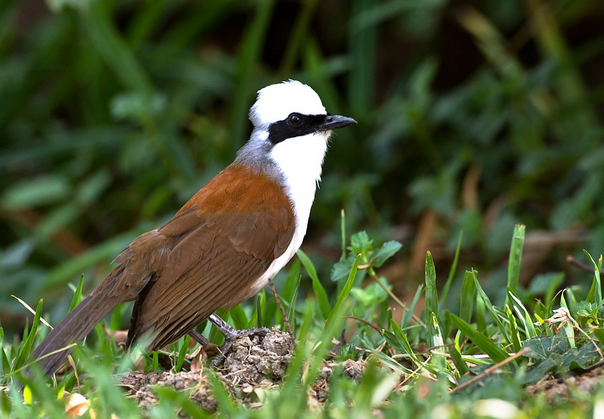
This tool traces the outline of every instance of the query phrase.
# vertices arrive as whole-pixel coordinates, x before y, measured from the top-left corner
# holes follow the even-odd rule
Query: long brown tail
[[[113,298],[109,298],[102,292],[87,297],[52,330],[35,350],[31,356],[30,361],[34,361],[46,355],[46,357],[38,361],[36,365],[47,375],[53,374],[62,364],[71,352],[72,348],[65,348],[72,343],[78,342],[84,339],[92,330],[110,311],[114,309],[118,302]],[[58,352],[48,355],[56,350]]]

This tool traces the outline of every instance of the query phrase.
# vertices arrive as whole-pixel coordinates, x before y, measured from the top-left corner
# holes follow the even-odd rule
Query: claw
[[[195,330],[189,331],[189,335],[203,346],[208,356],[212,356],[211,353],[215,353],[214,357],[210,363],[211,367],[216,368],[223,364],[235,341],[239,338],[244,337],[248,337],[256,335],[265,336],[271,331],[266,327],[241,330],[236,330],[216,314],[212,313],[207,319],[225,336],[225,343],[220,347],[210,343],[205,337]]]
[[[241,330],[237,331],[236,335],[228,337],[225,336],[225,342],[219,349],[219,353],[215,355],[210,364],[211,367],[216,368],[224,363],[229,352],[231,351],[232,347],[236,340],[243,337],[249,337],[257,335],[265,337],[270,331],[268,328],[262,327],[260,328],[254,328]]]

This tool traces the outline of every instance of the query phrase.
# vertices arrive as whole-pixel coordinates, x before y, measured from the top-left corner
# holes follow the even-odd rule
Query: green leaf
[[[84,279],[84,275],[81,275],[73,297],[69,308],[69,314],[82,300],[82,291]]]
[[[343,208],[341,211],[341,247],[342,253],[340,259],[341,260],[346,258],[346,230],[345,215],[345,211]]]
[[[248,325],[249,321],[245,312],[241,305],[238,305],[230,311],[230,315],[234,323],[236,329],[243,329],[249,326]]]
[[[161,401],[170,401],[175,408],[177,407],[180,414],[188,417],[201,418],[210,418],[211,416],[208,412],[200,407],[200,405],[191,400],[190,395],[186,392],[169,387],[163,386],[155,386],[153,391]],[[226,404],[219,404],[223,410],[227,409]],[[215,380],[213,389],[215,391],[215,387],[218,380]],[[231,410],[229,417],[232,417],[233,410]]]
[[[520,384],[526,385],[530,385],[535,384],[544,378],[550,370],[556,367],[557,364],[552,357],[535,365],[527,371]],[[560,358],[559,354],[556,358]]]
[[[463,279],[461,292],[460,295],[460,317],[465,321],[469,323],[471,321],[473,310],[475,297],[476,293],[475,284],[476,271],[472,270],[473,271],[466,271]]]
[[[510,333],[512,340],[512,344],[515,352],[518,352],[520,350],[522,345],[516,322],[516,319],[508,305],[506,305],[505,308],[510,326]]]
[[[351,25],[349,37],[349,53],[350,67],[348,73],[348,96],[350,100],[351,108],[356,115],[368,115],[375,104],[375,62],[378,49],[378,25]],[[370,14],[373,2],[369,1],[355,1],[351,3],[352,7],[352,18],[357,19],[362,16]]]
[[[255,299],[256,303],[257,327],[263,327],[263,313],[265,304],[266,296],[266,295],[263,289],[259,294],[258,293]]]
[[[428,328],[428,337],[432,347],[437,348],[432,351],[432,358],[430,363],[436,368],[437,373],[442,373],[445,371],[446,359],[446,353],[443,347],[444,341],[437,317],[435,313],[432,313],[430,321],[430,326],[432,326]]]
[[[478,330],[482,331],[486,334],[486,314],[485,303],[483,299],[477,297],[476,302],[476,322]]]
[[[562,354],[569,350],[569,346],[566,338],[559,333],[554,336],[541,336],[530,339],[523,342],[523,348],[528,349],[526,357],[541,360],[547,359],[553,353]]]
[[[511,289],[508,289],[508,299],[511,303],[516,314],[518,318],[522,321],[527,338],[537,337],[538,333],[534,326],[530,315],[528,311],[525,307],[520,300]]]
[[[283,289],[280,294],[283,300],[286,301],[291,302],[293,298],[295,298],[299,285],[301,277],[300,272],[300,260],[296,259],[292,264],[287,276]]]
[[[376,251],[372,254],[373,261],[372,265],[377,268],[383,265],[386,260],[392,256],[402,248],[402,244],[396,241],[389,241],[385,243]]]
[[[593,333],[596,338],[600,344],[604,346],[604,330],[600,328],[598,328],[593,330]]]
[[[413,313],[416,305],[423,292],[423,285],[419,285],[414,296],[412,303],[407,310],[406,310],[401,322],[401,327],[405,328],[408,327],[413,316]]]
[[[584,249],[584,252],[590,259],[594,267],[594,277],[592,287],[593,292],[593,296],[590,290],[590,295],[586,298],[588,301],[592,301],[598,304],[602,303],[602,293],[601,280],[600,273],[602,269],[602,257],[601,255],[597,264],[590,254]]]
[[[434,263],[431,253],[428,251],[426,255],[425,264],[425,283],[426,305],[427,319],[433,312],[438,317],[439,312],[438,305],[438,293],[436,285],[436,275]]]
[[[300,274],[300,262],[298,258],[293,263],[285,283],[285,285],[281,294],[282,300],[284,300],[289,307],[288,313],[287,314],[293,331],[295,330],[296,318],[296,302],[302,278]]]
[[[326,292],[319,279],[317,275],[316,270],[310,259],[308,257],[302,250],[298,250],[297,255],[310,277],[311,277],[313,290],[319,304],[319,308],[323,319],[327,319],[331,311]]]
[[[364,306],[368,309],[370,309],[385,301],[389,298],[388,294],[378,283],[374,282],[366,287],[365,289],[354,287],[350,291],[354,298],[358,301]],[[388,284],[384,284],[389,289],[393,288]]]
[[[464,231],[460,231],[455,253],[453,261],[450,269],[448,278],[441,292],[440,301],[443,305],[446,302],[447,296],[455,274],[458,262],[462,242],[463,232]]]
[[[474,276],[474,283],[480,297],[484,303],[484,305],[490,313],[498,327],[503,337],[507,342],[511,342],[511,338],[510,333],[508,329],[502,320],[503,316],[499,315],[495,307],[491,302],[489,298],[482,288],[476,276]],[[507,315],[505,318],[507,322]]]
[[[276,300],[272,292],[268,292],[264,290],[264,297],[261,301],[263,302],[262,309],[262,323],[265,325],[269,325],[273,324],[274,320],[276,317],[279,310]]]
[[[115,119],[120,120],[131,120],[129,121],[144,123],[146,119],[155,117],[163,111],[167,105],[164,95],[156,94],[150,97],[148,93],[143,93],[135,91],[129,91],[116,95],[111,102],[111,112]]]
[[[513,237],[511,245],[508,266],[508,287],[514,292],[516,292],[519,276],[525,233],[525,225],[516,224],[514,230]]]
[[[348,277],[348,275],[356,257],[356,254],[351,253],[348,257],[341,259],[335,264],[333,266],[331,270],[330,279],[334,282],[338,282]]]
[[[158,351],[153,351],[152,356],[152,368],[154,371],[158,371],[159,369],[159,355]]]
[[[62,201],[68,197],[71,192],[71,187],[69,179],[64,176],[55,174],[50,174],[14,183],[6,189],[2,197],[1,203],[2,207],[9,209],[30,208],[57,203]]]
[[[31,327],[27,335],[22,343],[19,347],[16,359],[14,363],[14,370],[17,371],[22,367],[30,356],[34,343],[37,330],[42,313],[43,307],[43,300],[40,300],[37,307]]]
[[[307,336],[314,318],[315,306],[315,302],[312,300],[308,300],[305,305],[304,318],[298,335],[298,339],[303,340],[307,339]]]
[[[84,23],[82,27],[87,31],[93,46],[103,58],[107,64],[115,73],[119,77],[121,82],[129,89],[144,94],[149,94],[154,91],[154,87],[151,81],[150,77],[145,68],[137,59],[124,40],[109,14],[107,5],[103,2],[92,2],[90,7],[82,10],[81,16]]]
[[[181,369],[185,359],[187,352],[188,354],[189,344],[191,339],[191,335],[186,335],[179,350],[176,365],[175,363],[174,370],[175,372],[179,372]]]
[[[449,353],[457,371],[458,376],[460,377],[464,375],[470,371],[467,365],[463,360],[460,353],[454,345],[449,345],[448,348]],[[450,317],[450,313],[447,311],[444,316],[451,321]]]
[[[479,347],[483,352],[489,356],[492,361],[496,363],[504,361],[509,357],[507,353],[483,334],[475,329],[471,325],[455,315],[450,313],[451,319],[453,323],[459,330]]]
[[[275,0],[260,0],[254,3],[255,9],[251,22],[244,32],[243,36],[239,42],[237,65],[235,77],[235,88],[232,100],[231,118],[232,132],[231,148],[230,152],[234,155],[236,151],[244,142],[248,123],[247,116],[250,98],[254,91],[256,75],[254,69],[256,69],[261,56],[263,46],[265,42],[265,38],[273,12]]]
[[[111,316],[110,325],[111,330],[116,331],[116,330],[120,330],[121,325],[122,315],[123,304],[119,303],[115,307]]]
[[[351,253],[356,254],[361,253],[365,253],[372,248],[373,240],[369,239],[369,237],[366,231],[361,231],[356,233],[351,236],[351,244],[348,248]]]
[[[340,310],[344,301],[348,296],[353,286],[357,271],[358,265],[362,256],[359,254],[356,259],[351,270],[347,281],[344,287],[340,293],[337,300],[326,321],[325,329],[330,329],[334,322],[336,317],[341,315]]]
[[[389,325],[389,330],[384,330],[384,336],[390,345],[390,346],[394,348],[400,352],[407,354],[417,367],[421,367],[422,363],[415,352],[412,348],[405,334],[401,328],[392,320],[390,320]]]
[[[569,370],[580,370],[584,369],[593,362],[601,359],[600,353],[594,343],[590,342],[583,345],[581,348],[568,351],[562,354],[563,365],[566,371]]]
[[[2,327],[0,327],[0,378],[6,374],[10,371],[10,363],[8,359],[8,354],[6,353],[6,349],[4,339],[4,331]]]

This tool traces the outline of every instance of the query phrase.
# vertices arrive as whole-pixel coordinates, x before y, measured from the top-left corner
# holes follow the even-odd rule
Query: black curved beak
[[[323,123],[318,128],[319,131],[326,131],[346,127],[357,123],[357,121],[351,118],[343,116],[335,115],[327,115]]]

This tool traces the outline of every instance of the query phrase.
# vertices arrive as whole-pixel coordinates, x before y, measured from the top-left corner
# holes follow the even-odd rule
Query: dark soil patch
[[[554,377],[550,375],[545,377],[536,384],[525,388],[530,396],[536,396],[544,393],[549,403],[554,403],[563,401],[569,398],[571,389],[576,389],[582,392],[593,393],[599,389],[604,374],[604,370],[601,364],[597,367],[588,369],[584,372],[568,374],[559,378]]]
[[[246,335],[239,338],[234,342],[231,350],[227,355],[223,365],[215,371],[215,375],[225,386],[232,396],[242,400],[243,404],[251,407],[256,400],[254,396],[254,390],[261,388],[269,388],[279,385],[282,381],[293,354],[295,341],[289,334],[276,330],[272,330],[265,334]],[[209,411],[216,411],[217,404],[212,395],[210,383],[208,379],[206,370],[202,368],[196,371],[189,371],[176,373],[155,371],[148,373],[131,372],[122,377],[120,384],[128,388],[131,394],[135,396],[139,405],[144,408],[148,408],[158,402],[153,390],[153,386],[163,386],[170,387],[176,390],[188,392],[190,399]]]

